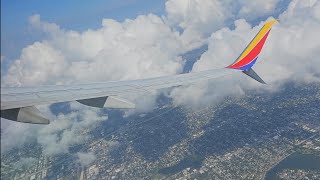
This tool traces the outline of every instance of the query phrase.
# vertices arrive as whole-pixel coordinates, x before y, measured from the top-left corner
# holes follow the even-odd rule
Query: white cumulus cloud
[[[166,18],[169,24],[178,27],[182,29],[181,39],[185,46],[189,48],[196,47],[206,42],[206,40],[212,32],[216,31],[225,26],[230,26],[235,19],[239,19],[243,18],[247,20],[251,20],[258,19],[274,13],[276,8],[283,0],[258,0],[254,1],[248,0],[168,0],[165,5],[167,14]]]
[[[44,32],[48,33],[48,38],[40,42],[37,42],[24,48],[19,59],[10,67],[5,79],[5,85],[27,85],[77,83],[85,81],[103,81],[108,80],[131,79],[177,73],[181,71],[183,63],[181,59],[178,55],[184,50],[179,40],[178,33],[173,31],[157,16],[150,14],[146,16],[142,15],[133,20],[127,20],[122,23],[117,22],[111,19],[104,19],[102,22],[102,27],[96,30],[89,30],[82,32],[61,29],[58,25],[41,21],[40,16],[36,15],[32,16],[30,21],[33,26]]]
[[[318,65],[320,61],[316,58],[320,56],[320,37],[316,35],[320,30],[320,22],[316,12],[320,11],[319,1],[311,3],[309,0],[299,0],[291,2],[287,11],[283,12],[280,16],[280,22],[275,24],[254,68],[259,74],[268,84],[267,86],[259,84],[253,80],[240,73],[236,75],[215,80],[208,84],[195,86],[190,86],[189,88],[177,89],[172,92],[172,96],[177,104],[199,105],[217,102],[227,96],[243,94],[246,90],[250,89],[273,90],[289,81],[300,83],[320,83],[319,75],[320,70]],[[193,71],[198,71],[221,67],[225,67],[234,61],[262,26],[264,22],[257,26],[252,27],[246,20],[242,19],[235,22],[235,29],[223,28],[221,30],[214,32],[208,40],[208,49],[194,65]],[[196,99],[190,94],[195,94]]]
[[[52,120],[49,125],[40,125],[26,124],[9,121],[3,121],[2,126],[1,145],[1,153],[5,153],[15,147],[21,147],[27,142],[31,142],[35,140],[41,145],[43,150],[43,154],[50,156],[69,152],[69,147],[75,145],[84,143],[86,140],[90,139],[89,131],[96,126],[101,122],[108,119],[107,114],[102,114],[100,109],[86,107],[77,105],[77,103],[71,103],[71,112],[67,114],[59,114],[56,116],[51,113],[48,106],[39,107],[43,114]]]
[[[83,166],[86,166],[93,162],[96,158],[96,157],[93,152],[83,153],[85,152],[78,152],[77,154],[79,163]]]

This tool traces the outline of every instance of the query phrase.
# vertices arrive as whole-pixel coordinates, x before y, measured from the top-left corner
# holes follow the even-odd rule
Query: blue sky
[[[122,21],[127,18],[134,18],[138,15],[152,13],[159,15],[164,14],[164,0],[93,0],[70,0],[66,1],[50,0],[30,0],[26,1],[16,0],[1,0],[1,55],[4,55],[8,59],[12,60],[18,58],[23,47],[36,41],[41,39],[41,34],[32,31],[34,30],[28,25],[28,17],[34,14],[39,14],[44,21],[53,22],[61,26],[62,28],[82,31],[90,28],[93,29],[100,27],[103,18],[110,18],[118,21]]]

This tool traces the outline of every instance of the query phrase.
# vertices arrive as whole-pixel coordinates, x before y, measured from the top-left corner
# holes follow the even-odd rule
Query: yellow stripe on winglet
[[[272,20],[266,23],[265,24],[258,33],[247,47],[240,56],[235,63],[239,62],[242,59],[248,55],[249,53],[259,42],[270,29],[272,25],[276,22],[278,21],[276,20]]]

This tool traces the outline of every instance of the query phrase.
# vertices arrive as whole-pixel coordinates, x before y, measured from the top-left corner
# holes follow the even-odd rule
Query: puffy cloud
[[[82,143],[91,137],[86,133],[90,130],[96,126],[100,122],[107,119],[107,115],[99,113],[100,109],[80,107],[81,108],[71,107],[72,112],[65,115],[60,113],[53,122],[49,125],[45,126],[38,131],[37,137],[37,141],[42,145],[43,149],[43,153],[49,155],[53,155],[63,153],[67,153],[70,146],[76,145]]]
[[[176,26],[182,29],[181,39],[186,47],[193,48],[205,43],[210,34],[225,26],[229,27],[233,25],[233,20],[243,18],[251,21],[259,19],[276,13],[276,8],[281,5],[286,6],[285,0],[258,0],[254,1],[246,0],[168,0],[165,5],[167,14],[166,18],[169,24]]]
[[[157,76],[165,74],[174,74],[181,71],[183,63],[181,59],[178,55],[184,50],[178,39],[178,33],[174,32],[157,16],[151,14],[146,16],[140,16],[133,20],[127,20],[122,23],[109,19],[104,19],[101,28],[96,30],[88,30],[84,32],[68,31],[60,29],[58,25],[41,21],[40,16],[36,15],[32,16],[30,21],[33,26],[48,34],[48,39],[41,42],[36,42],[23,49],[20,57],[10,68],[5,78],[5,84],[10,85],[20,84],[27,85],[60,83],[66,83],[84,81],[96,81],[120,79],[134,79],[144,77]]]
[[[102,121],[107,120],[107,114],[102,114],[100,109],[86,107],[82,106],[78,106],[77,103],[71,103],[71,113],[65,114],[59,114],[56,116],[51,113],[48,106],[39,107],[43,114],[44,114],[52,120],[49,125],[38,125],[26,124],[9,121],[3,121],[2,125],[6,127],[2,127],[1,144],[1,153],[5,153],[15,147],[21,147],[24,143],[29,142],[36,140],[42,147],[44,154],[50,156],[69,152],[69,147],[75,145],[83,143],[86,140],[90,139],[88,132]]]
[[[173,32],[170,27],[165,24],[162,19],[154,15],[150,14],[146,16],[142,15],[133,20],[127,19],[122,23],[109,19],[102,20],[102,27],[96,30],[88,30],[84,32],[68,31],[60,29],[57,25],[41,21],[39,15],[34,15],[31,22],[36,28],[48,33],[49,37],[48,39],[40,43],[48,46],[60,53],[64,59],[63,62],[57,62],[57,64],[66,65],[64,74],[63,72],[58,79],[65,78],[66,82],[93,81],[128,79],[134,79],[144,77],[157,76],[165,74],[173,74],[180,72],[183,64],[182,60],[177,56],[184,50],[178,39],[179,37],[177,32]],[[31,53],[38,56],[37,52],[30,52],[31,48],[23,50]],[[23,69],[28,69],[25,64],[18,66]],[[26,61],[23,55],[20,61]],[[37,63],[46,63],[42,61],[37,61]]]
[[[57,77],[61,76],[66,71],[67,63],[64,57],[59,50],[52,48],[49,44],[45,42],[41,43],[37,42],[23,49],[21,54],[20,59],[16,60],[10,67],[3,83],[18,86],[24,85],[49,84],[55,83]]]
[[[318,14],[316,12],[320,11],[319,1],[300,0],[291,2],[287,11],[283,12],[280,16],[280,23],[275,24],[271,32],[257,63],[254,68],[268,84],[268,86],[261,85],[251,79],[240,73],[236,75],[215,80],[207,85],[190,86],[189,88],[177,89],[171,94],[177,104],[200,105],[204,104],[208,102],[212,103],[217,102],[227,96],[243,94],[249,89],[259,89],[267,91],[272,91],[289,81],[300,83],[320,83],[319,75],[320,69],[316,67],[320,60],[315,57],[320,57],[320,38],[316,35],[320,30],[320,23]],[[213,33],[208,41],[208,49],[194,65],[193,71],[198,71],[215,68],[224,67],[232,63],[238,56],[262,26],[264,22],[257,26],[253,27],[246,21],[242,19],[235,22],[235,29],[224,28]],[[195,94],[195,98],[190,94]]]
[[[187,0],[189,1],[181,0],[170,0],[166,2],[167,18],[170,24],[179,26],[183,31],[181,37],[183,42],[185,46],[193,47],[201,44],[204,40],[204,36],[209,34],[223,26],[225,21],[232,15],[227,9],[227,6],[224,5],[229,3],[227,2],[216,0],[204,0],[200,1],[196,0]]]
[[[96,158],[96,157],[93,152],[83,153],[85,152],[78,152],[77,154],[79,163],[83,166],[86,166],[93,162]]]
[[[263,17],[268,15],[272,15],[275,11],[277,7],[277,6],[281,1],[282,0],[277,0],[253,1],[246,1],[240,0],[239,3],[241,8],[240,8],[238,13],[238,17],[244,18],[247,20],[251,20],[254,18],[259,17]]]
[[[56,34],[60,32],[60,28],[57,24],[45,22],[41,22],[41,19],[39,14],[35,14],[37,15],[30,16],[29,19],[29,23],[34,27],[42,30],[43,32],[56,35]]]

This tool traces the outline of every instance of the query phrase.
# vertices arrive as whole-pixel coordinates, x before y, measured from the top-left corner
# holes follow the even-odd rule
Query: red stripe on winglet
[[[271,30],[269,30],[256,46],[252,49],[248,55],[238,62],[227,67],[230,68],[240,68],[240,67],[248,64],[252,62],[257,56],[261,51],[263,46],[264,45],[270,31]]]

